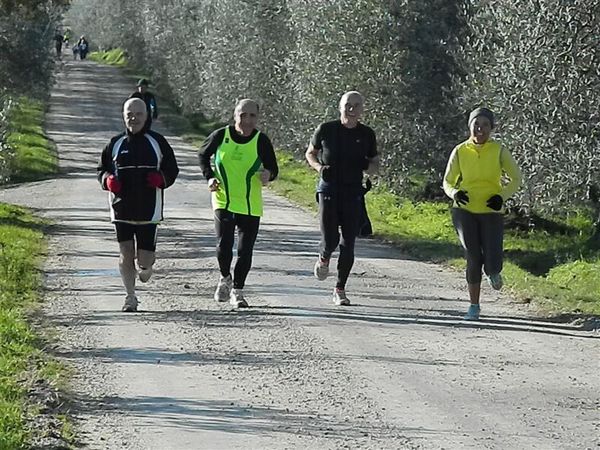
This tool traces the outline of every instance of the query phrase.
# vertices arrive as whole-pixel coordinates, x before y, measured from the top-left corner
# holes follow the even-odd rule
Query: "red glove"
[[[149,186],[153,188],[162,188],[164,185],[164,179],[161,173],[156,171],[148,173],[147,177],[147,181],[148,185]]]
[[[114,175],[110,175],[106,178],[105,183],[107,188],[110,192],[115,193],[115,194],[120,192],[122,188],[122,184]]]

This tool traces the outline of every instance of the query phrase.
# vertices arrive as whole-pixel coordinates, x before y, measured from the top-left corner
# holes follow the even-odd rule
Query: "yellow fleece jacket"
[[[504,213],[504,207],[499,211],[495,211],[486,205],[487,200],[494,195],[499,194],[506,202],[519,188],[522,181],[521,172],[510,152],[502,147],[497,141],[490,139],[483,144],[476,144],[470,139],[460,144],[453,149],[448,162],[443,180],[443,190],[452,200],[457,191],[461,190],[466,191],[470,201],[465,205],[457,205],[455,201],[453,206],[462,208],[473,213]],[[503,185],[503,173],[508,177],[508,182]]]

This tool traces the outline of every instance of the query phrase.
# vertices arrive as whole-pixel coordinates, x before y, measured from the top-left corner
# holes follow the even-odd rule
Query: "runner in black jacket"
[[[103,150],[98,168],[98,179],[103,189],[109,191],[109,197],[111,220],[115,225],[120,251],[120,271],[127,294],[123,311],[129,312],[136,311],[138,302],[135,292],[135,282],[136,274],[135,259],[137,254],[140,281],[145,282],[149,280],[155,259],[157,225],[163,218],[163,190],[174,183],[179,171],[173,150],[164,137],[156,132],[145,129],[146,114],[146,104],[140,99],[129,99],[124,104],[123,115],[127,130],[111,139],[109,143]],[[137,252],[134,239],[137,243]]]
[[[319,256],[315,264],[314,273],[319,280],[325,280],[329,273],[329,265],[332,254],[339,245],[340,252],[337,264],[337,279],[333,294],[333,300],[336,305],[351,305],[345,291],[345,286],[354,262],[354,250],[355,240],[360,230],[365,190],[362,185],[363,173],[374,173],[378,168],[379,162],[376,146],[376,137],[373,130],[360,122],[364,103],[362,95],[356,91],[345,92],[340,101],[340,119],[323,123],[315,130],[305,155],[310,166],[320,173],[320,177],[317,192],[319,207],[321,238]]]

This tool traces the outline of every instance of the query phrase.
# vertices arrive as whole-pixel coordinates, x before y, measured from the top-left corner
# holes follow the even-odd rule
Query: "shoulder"
[[[491,146],[491,147],[499,149],[503,149],[504,147],[504,145],[500,142],[494,139],[489,139],[487,143],[485,143]]]
[[[258,137],[258,141],[259,145],[265,145],[272,146],[272,143],[268,135],[261,131],[258,131],[259,135]]]
[[[223,139],[229,127],[225,126],[217,129],[210,133],[208,137],[209,140],[216,140]],[[231,135],[231,131],[230,129],[230,133]]]
[[[115,144],[120,140],[126,136],[126,132],[122,132],[114,136],[110,139],[110,144],[111,146]]]
[[[472,142],[468,139],[458,144],[454,147],[453,151],[457,152],[463,150],[463,149],[467,149],[474,148],[474,146]]]
[[[340,127],[342,123],[338,120],[332,120],[334,121],[329,121],[321,123],[319,126],[321,129],[329,131],[329,130],[333,130]]]
[[[339,120],[335,120],[333,121],[329,121],[319,124],[315,131],[315,135],[316,133],[327,135],[333,132],[338,129],[341,124]]]
[[[358,126],[361,133],[362,133],[365,135],[367,135],[374,138],[375,136],[375,131],[371,127],[360,122],[359,122]]]
[[[156,140],[159,144],[163,145],[164,144],[168,144],[168,143],[165,137],[161,134],[153,130],[147,130],[145,133],[146,136],[149,136]]]
[[[127,133],[123,132],[115,136],[111,137],[109,142],[106,146],[104,150],[110,152],[112,152],[115,146],[119,141],[125,137],[126,134]]]

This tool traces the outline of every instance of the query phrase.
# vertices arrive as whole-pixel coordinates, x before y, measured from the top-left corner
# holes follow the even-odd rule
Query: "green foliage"
[[[9,177],[11,181],[16,182],[38,180],[50,174],[56,173],[58,169],[58,162],[56,154],[51,144],[43,130],[45,110],[43,102],[21,96],[11,110],[8,119],[8,132],[6,138],[6,144],[13,150],[9,163]]]
[[[522,301],[533,302],[545,311],[557,313],[575,313],[600,315],[600,282],[596,276],[600,271],[600,252],[591,248],[587,243],[595,228],[588,215],[583,211],[549,221],[540,217],[524,225],[513,217],[508,218],[505,233],[505,264],[504,271],[507,287]],[[423,260],[447,264],[464,269],[463,251],[459,243],[451,221],[448,202],[415,202],[398,196],[382,185],[374,188],[366,197],[367,208],[376,236],[392,242],[413,257]],[[297,161],[290,152],[278,151],[277,155],[280,168],[280,176],[272,186],[275,191],[288,197],[297,203],[315,210],[316,204],[314,199],[316,172],[309,169],[305,163]]]
[[[296,160],[290,152],[278,151],[277,158],[280,171],[278,178],[271,186],[274,191],[291,199],[295,202],[311,210],[316,211],[317,207],[315,196],[315,190],[318,176],[316,171],[310,170],[307,164]]]
[[[117,48],[118,49],[113,49],[103,52],[91,52],[89,55],[89,59],[106,64],[115,66],[120,67],[125,67],[127,64],[127,57],[125,52],[121,49]]]
[[[567,2],[560,0],[527,1],[500,0],[492,3],[481,0],[470,3],[472,7],[467,11],[469,31],[468,44],[461,48],[465,67],[478,67],[461,79],[458,91],[464,92],[462,108],[466,111],[485,102],[498,112],[499,132],[502,140],[517,158],[525,174],[525,187],[517,196],[521,208],[528,210],[556,211],[567,210],[580,202],[591,202],[600,212],[599,199],[594,197],[592,191],[598,190],[600,127],[598,107],[600,103],[600,78],[597,69],[600,52],[596,31],[600,28],[600,0],[575,0]]]
[[[314,208],[314,172],[302,177],[305,166],[293,159],[301,159],[314,128],[323,120],[336,118],[339,96],[348,89],[359,89],[366,97],[365,122],[376,129],[383,169],[379,182],[381,188],[367,197],[379,231],[419,258],[458,263],[461,253],[449,220],[446,204],[423,201],[440,198],[441,174],[451,149],[467,136],[466,117],[472,108],[486,104],[496,111],[498,118],[497,138],[514,154],[526,177],[513,209],[526,224],[509,221],[506,242],[506,272],[512,286],[526,299],[535,285],[538,300],[547,299],[549,309],[569,308],[567,288],[553,281],[559,267],[580,277],[576,261],[594,262],[598,235],[590,219],[600,215],[600,186],[598,180],[600,129],[598,110],[600,81],[596,67],[600,56],[596,30],[600,28],[600,0],[476,1],[337,0],[332,2],[257,0],[184,0],[178,3],[149,0],[129,4],[121,1],[74,0],[71,18],[93,33],[106,48],[122,45],[134,65],[152,68],[151,79],[171,94],[180,112],[229,121],[236,99],[253,96],[261,102],[262,126],[278,146],[290,150],[294,156],[279,156],[284,167],[277,189]],[[566,224],[573,218],[547,220],[579,208],[583,203],[590,212],[579,216],[579,222]],[[596,303],[583,303],[585,311],[597,311]]]

